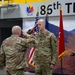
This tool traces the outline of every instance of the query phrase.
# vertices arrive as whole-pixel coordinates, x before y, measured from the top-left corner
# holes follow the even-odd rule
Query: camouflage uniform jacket
[[[39,32],[36,36],[37,41],[36,48],[34,55],[34,61],[37,62],[42,62],[40,61],[45,62],[55,64],[57,60],[57,53],[58,55],[57,50],[57,42],[56,38],[54,34],[48,31],[45,33],[43,33]]]
[[[15,35],[10,35],[12,36],[4,40],[1,46],[0,53],[0,65],[5,66],[3,65],[7,66],[5,68],[8,70],[15,70],[23,68],[25,68],[25,56],[27,45],[25,39],[22,38]]]

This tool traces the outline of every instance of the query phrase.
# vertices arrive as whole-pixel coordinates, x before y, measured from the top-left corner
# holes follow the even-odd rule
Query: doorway
[[[2,41],[11,35],[11,28],[1,28],[1,44],[2,42]]]
[[[11,28],[15,25],[19,25],[22,29],[22,19],[0,19],[0,47],[4,39],[10,36],[11,36]]]

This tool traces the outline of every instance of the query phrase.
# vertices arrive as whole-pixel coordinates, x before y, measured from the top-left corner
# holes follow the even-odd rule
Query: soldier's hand
[[[30,35],[22,30],[22,34],[26,37],[30,37],[28,36]]]
[[[32,30],[30,28],[27,32],[28,34],[32,34]]]

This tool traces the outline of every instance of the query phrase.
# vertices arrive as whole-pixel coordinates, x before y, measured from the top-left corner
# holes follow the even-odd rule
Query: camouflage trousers
[[[49,63],[41,62],[36,62],[35,71],[35,75],[52,75],[52,69],[51,71]]]
[[[19,70],[15,71],[6,71],[6,75],[25,75],[23,71],[22,70]]]

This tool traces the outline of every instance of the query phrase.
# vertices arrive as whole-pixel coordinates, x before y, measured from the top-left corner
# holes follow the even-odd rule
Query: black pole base
[[[62,74],[54,73],[51,75],[71,75],[69,74]]]

